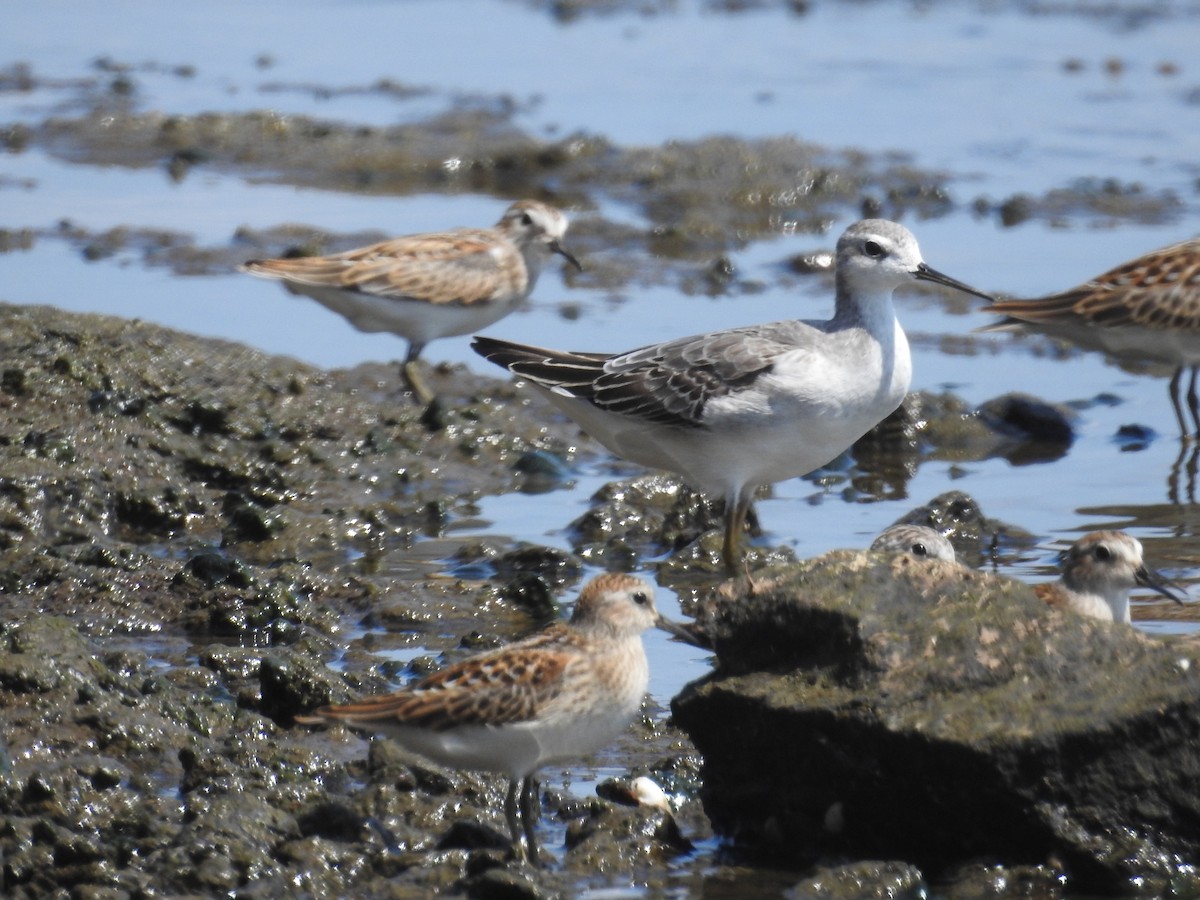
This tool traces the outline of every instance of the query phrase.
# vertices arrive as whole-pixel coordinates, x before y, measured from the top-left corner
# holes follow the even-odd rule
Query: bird
[[[896,524],[887,528],[876,537],[870,546],[871,551],[907,553],[918,559],[937,559],[952,563],[957,561],[953,545],[943,534],[928,526],[909,524]]]
[[[522,829],[531,863],[541,864],[534,826],[537,814],[534,773],[544,765],[580,757],[601,748],[627,726],[642,703],[648,684],[648,663],[641,635],[652,626],[691,641],[684,627],[658,613],[652,588],[644,581],[628,574],[606,573],[595,577],[582,589],[569,622],[556,623],[526,639],[457,662],[401,691],[348,704],[325,706],[295,720],[302,725],[336,721],[390,737],[413,752],[447,767],[503,773],[509,779],[504,812],[514,848],[520,854]]]
[[[1084,349],[1101,351],[1121,361],[1168,363],[1175,368],[1169,384],[1170,401],[1183,436],[1200,433],[1200,399],[1197,394],[1197,377],[1200,370],[1200,237],[1158,249],[1120,265],[1069,290],[1039,298],[998,300],[984,310],[1006,318],[977,330],[987,332],[1037,332],[1075,344]],[[1185,369],[1191,370],[1185,399],[1192,423],[1186,421],[1181,394]]]
[[[1126,624],[1131,622],[1129,594],[1136,587],[1148,588],[1181,604],[1183,600],[1177,589],[1159,574],[1147,568],[1143,560],[1142,543],[1123,531],[1096,531],[1083,536],[1061,554],[1061,576],[1058,581],[1034,585],[1033,590],[1042,601],[1054,608],[1068,608],[1089,617]]]
[[[990,300],[990,296],[934,270],[923,261],[915,238],[903,225],[872,218],[849,225],[836,244],[836,308],[831,320],[787,320],[680,338],[613,355],[552,350],[478,336],[471,343],[476,352],[522,378],[613,453],[648,467],[672,471],[703,493],[725,500],[722,559],[729,574],[737,574],[739,541],[757,487],[808,473],[834,459],[900,404],[910,385],[912,368],[908,342],[893,310],[892,290],[913,281],[933,282]]]
[[[251,260],[238,267],[240,272],[281,281],[289,292],[307,296],[347,319],[358,331],[392,333],[410,342],[400,373],[419,402],[427,405],[434,398],[417,371],[416,361],[430,340],[478,331],[507,315],[532,291],[545,261],[556,253],[582,271],[581,263],[561,245],[569,223],[562,211],[536,200],[520,200],[510,205],[493,228],[460,228],[442,232],[407,235],[330,256]]]

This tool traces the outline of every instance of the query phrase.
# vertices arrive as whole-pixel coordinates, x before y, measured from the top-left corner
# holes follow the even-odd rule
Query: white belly
[[[704,410],[704,425],[696,427],[664,426],[606,412],[591,404],[541,388],[543,394],[596,439],[618,455],[648,467],[671,470],[705,493],[729,498],[744,489],[804,475],[833,460],[901,404],[911,381],[911,362],[906,338],[897,324],[893,342],[867,344],[867,358],[813,360],[812,353],[778,361],[774,371],[760,378],[751,389],[710,400]]]
[[[421,344],[440,338],[471,333],[490,325],[510,312],[521,297],[502,298],[484,303],[465,304],[447,303],[440,304],[410,299],[381,297],[365,293],[316,286],[287,284],[291,292],[309,297],[349,321],[357,330],[368,333],[390,333]]]

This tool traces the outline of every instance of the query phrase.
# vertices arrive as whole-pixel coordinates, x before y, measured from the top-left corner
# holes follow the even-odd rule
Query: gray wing
[[[615,355],[559,351],[527,346],[491,338],[475,337],[472,347],[483,356],[550,390],[590,402],[600,409],[652,423],[684,427],[703,427],[703,411],[708,401],[747,389],[759,378],[772,371],[775,359],[796,346],[789,332],[799,323],[783,322],[688,337]]]

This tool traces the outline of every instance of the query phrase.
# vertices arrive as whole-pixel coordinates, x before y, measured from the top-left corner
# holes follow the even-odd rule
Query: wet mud
[[[559,818],[551,845],[560,860],[550,871],[529,870],[505,849],[501,780],[437,769],[383,741],[295,727],[292,718],[320,704],[375,692],[538,628],[558,613],[556,599],[578,584],[584,561],[626,569],[667,551],[657,576],[687,596],[701,597],[720,582],[718,510],[669,478],[648,476],[611,484],[571,529],[575,551],[454,540],[453,527],[482,496],[546,487],[542,479],[598,452],[577,430],[511,384],[434,366],[429,378],[444,407],[435,421],[405,396],[394,365],[327,373],[230,343],[188,337],[144,323],[11,306],[0,308],[3,491],[0,495],[0,571],[7,618],[0,630],[0,700],[5,768],[2,785],[4,884],[10,897],[39,897],[74,884],[132,897],[232,891],[248,896],[291,890],[389,896],[444,887],[476,896],[545,895],[636,877],[675,884],[714,877],[689,847],[712,836],[699,802],[699,756],[662,710],[649,707],[600,764],[633,776],[647,773],[683,802],[673,813],[548,792],[545,815]],[[864,445],[851,479],[858,492],[897,490],[922,453],[990,454],[1012,443],[949,398],[916,395]],[[982,516],[965,494],[943,498],[915,516],[955,529],[960,551],[978,558],[1021,533]],[[792,558],[790,551],[758,546],[755,564]]]
[[[834,896],[925,891],[922,872],[904,863],[863,861],[792,872],[715,846],[700,800],[700,756],[663,710],[649,707],[596,767],[651,776],[679,800],[673,813],[550,789],[543,801],[556,865],[538,872],[511,858],[504,837],[500,780],[441,770],[382,741],[294,727],[291,717],[320,704],[378,691],[546,624],[587,564],[629,569],[655,557],[658,578],[695,603],[719,580],[719,511],[672,480],[652,475],[615,480],[570,527],[572,552],[515,544],[501,534],[483,543],[457,540],[452,526],[475,515],[480,497],[551,488],[600,448],[512,384],[434,364],[427,379],[444,402],[433,414],[410,403],[391,364],[330,373],[236,345],[184,336],[143,323],[7,305],[0,308],[0,566],[0,854],[5,894],[15,897],[232,895],[423,896],[437,890],[482,897],[572,896],[585,889],[638,884],[654,892],[754,889]],[[462,97],[434,118],[383,128],[264,113],[180,115],[138,108],[139,66],[101,59],[91,81],[50,85],[29,65],[0,70],[0,90],[53,92],[65,101],[51,118],[0,128],[7,153],[38,148],[60,159],[99,165],[158,168],[177,181],[211,170],[286,184],[377,194],[471,193],[538,198],[588,211],[604,196],[635,209],[646,227],[585,215],[571,231],[572,250],[592,261],[577,283],[620,293],[659,284],[696,296],[761,292],[763,284],[738,272],[726,254],[784,229],[820,236],[846,214],[934,219],[962,206],[1004,224],[1063,215],[1144,221],[1174,216],[1181,199],[1135,186],[1083,180],[1038,197],[954,199],[947,173],[923,171],[903,157],[775,139],[720,137],[649,147],[619,147],[598,134],[537,138],[516,127],[510,97]],[[1015,465],[1061,455],[1072,438],[1071,413],[1026,397],[1003,397],[978,410],[952,395],[915,394],[829,477],[848,498],[901,497],[921,460],[1011,459]],[[186,233],[130,226],[98,233],[66,220],[49,229],[15,227],[0,233],[0,253],[61,240],[92,261],[120,254],[186,276],[226,274],[248,257],[343,250],[386,235],[323,232],[312,222],[239,232],[212,246]],[[939,498],[913,518],[955,522],[955,546],[973,565],[1028,538],[1017,525],[988,521],[965,496]],[[1004,880],[1050,897],[1063,889],[1053,872],[966,867],[949,882],[961,894],[999,893]],[[775,268],[779,286],[829,277],[828,258],[817,254]],[[607,4],[551,3],[555,16],[608,14]],[[757,542],[752,564],[787,563],[793,551]],[[405,101],[420,88],[381,83],[363,88]],[[281,91],[334,88],[278,84]]]

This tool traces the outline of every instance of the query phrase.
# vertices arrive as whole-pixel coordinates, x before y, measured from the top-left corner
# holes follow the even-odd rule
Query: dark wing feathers
[[[468,660],[446,673],[438,673],[426,679],[412,692],[411,700],[397,720],[438,730],[466,724],[486,724],[497,725],[530,720],[536,715],[548,692],[552,692],[570,657],[561,653],[528,653],[514,666],[512,661]]]
[[[1200,329],[1200,311],[1196,299],[1200,286],[1200,240],[1193,239],[1148,254],[1120,265],[1085,283],[1063,292],[1035,299],[997,301],[986,311],[1009,316],[1013,320],[1034,323],[1064,324],[1073,322],[1101,327],[1132,327],[1189,330]]]
[[[340,289],[383,297],[469,305],[491,299],[496,292],[496,276],[505,274],[494,251],[497,247],[496,238],[487,232],[474,229],[463,229],[458,231],[397,238],[331,256],[257,260],[247,262],[242,268],[256,274],[278,277],[293,285]]]
[[[1091,293],[1080,288],[1053,295],[1031,299],[1016,299],[996,301],[984,309],[988,312],[1008,316],[1010,320],[1032,322],[1063,322],[1078,318],[1075,302]]]
[[[463,725],[484,724],[499,725],[530,720],[558,688],[565,669],[578,654],[574,636],[564,626],[555,626],[526,641],[483,655],[467,659],[431,675],[405,690],[344,705],[322,707],[312,716],[297,717],[298,722],[309,724],[325,719],[340,720],[353,725],[404,725],[440,731]]]
[[[708,401],[742,390],[771,370],[776,357],[794,346],[769,325],[685,338],[616,355],[549,350],[478,336],[471,346],[484,357],[544,387],[591,403],[602,409],[653,423],[686,427],[701,427],[703,410]]]

